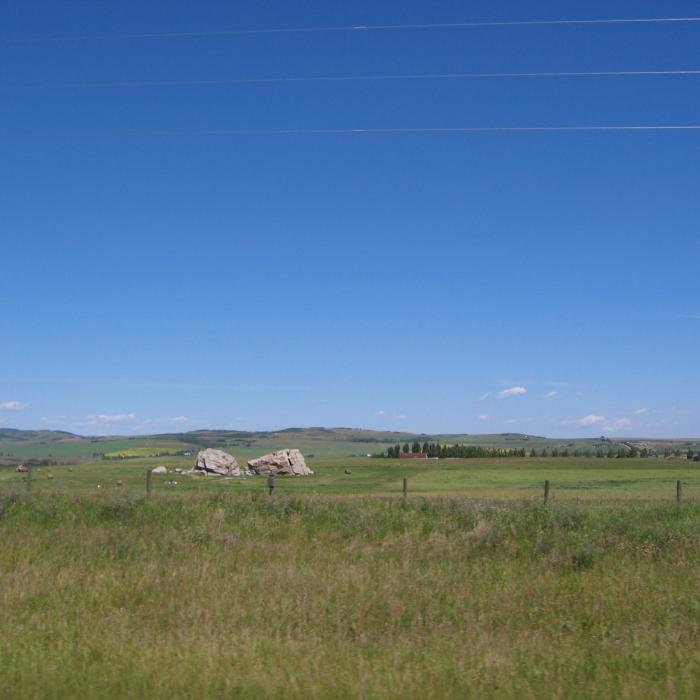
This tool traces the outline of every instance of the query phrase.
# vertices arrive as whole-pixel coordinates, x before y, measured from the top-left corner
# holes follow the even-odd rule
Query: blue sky
[[[700,436],[700,383],[697,364],[700,323],[699,224],[700,132],[481,134],[258,134],[200,137],[196,130],[656,124],[700,124],[700,77],[544,78],[455,81],[395,81],[33,90],[35,85],[300,76],[488,72],[700,69],[700,23],[251,35],[231,37],[0,43],[0,261],[0,427],[67,429],[86,434],[139,433],[208,427],[250,429],[316,425],[440,432],[526,432],[558,436],[591,435]],[[4,39],[259,28],[547,19],[697,15],[695,2],[530,2],[326,2],[76,2],[0,3]],[[176,138],[147,136],[153,131],[182,131]]]

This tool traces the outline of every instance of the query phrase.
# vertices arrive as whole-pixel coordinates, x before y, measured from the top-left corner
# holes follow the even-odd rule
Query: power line
[[[685,77],[700,76],[700,70],[693,70],[605,71],[558,71],[536,72],[490,72],[474,73],[400,74],[341,76],[317,76],[299,77],[289,76],[262,78],[247,78],[192,80],[115,81],[111,82],[6,85],[0,85],[0,90],[5,91],[19,90],[26,91],[65,90],[85,90],[119,88],[160,87],[211,86],[294,83],[338,82],[407,81],[452,80],[518,78],[566,78],[589,77],[659,77],[668,76]]]
[[[274,34],[324,33],[335,32],[417,30],[514,27],[594,25],[628,25],[685,23],[700,22],[700,17],[689,16],[683,17],[585,19],[486,21],[446,23],[358,25],[282,28],[239,29],[224,31],[176,32],[84,35],[76,36],[6,38],[0,40],[3,43],[46,43],[131,40],[187,38],[208,38]]]
[[[562,126],[507,126],[485,127],[396,127],[348,128],[280,128],[258,129],[252,128],[196,130],[88,132],[48,132],[0,133],[0,140],[7,141],[39,140],[43,141],[62,140],[125,139],[176,138],[183,137],[215,137],[293,135],[389,135],[440,134],[451,135],[467,134],[530,133],[620,132],[680,132],[700,131],[700,124],[669,125],[665,124],[655,125],[584,125]]]

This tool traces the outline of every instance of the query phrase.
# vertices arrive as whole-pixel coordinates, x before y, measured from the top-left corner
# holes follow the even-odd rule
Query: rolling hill
[[[52,443],[70,441],[80,441],[86,439],[82,437],[66,431],[36,430],[23,430],[8,428],[0,428],[0,444],[5,442],[14,443]]]
[[[257,432],[225,430],[202,430],[189,432],[127,437],[113,436],[104,437],[82,436],[60,431],[0,429],[0,453],[6,457],[91,457],[100,455],[141,454],[172,454],[212,447],[228,450],[245,459],[273,450],[294,447],[301,449],[306,456],[327,458],[361,456],[381,452],[398,443],[435,442],[511,449],[518,448],[541,450],[545,449],[593,449],[624,445],[633,445],[641,448],[695,450],[700,447],[700,440],[660,440],[636,438],[614,439],[556,439],[519,433],[483,434],[423,434],[375,431],[366,429],[309,427]]]

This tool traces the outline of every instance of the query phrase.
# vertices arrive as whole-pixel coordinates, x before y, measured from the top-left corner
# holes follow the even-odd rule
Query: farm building
[[[400,459],[405,460],[418,460],[423,459],[427,460],[429,457],[427,453],[420,452],[418,453],[400,453]]]

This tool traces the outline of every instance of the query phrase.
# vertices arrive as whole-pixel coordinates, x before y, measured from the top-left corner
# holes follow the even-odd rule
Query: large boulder
[[[248,468],[258,474],[287,476],[306,476],[314,474],[306,464],[302,453],[296,449],[291,449],[287,450],[283,450],[268,454],[248,462]]]
[[[250,472],[241,468],[234,457],[227,453],[220,450],[210,448],[201,451],[198,453],[194,471],[205,474],[214,474],[224,476],[232,476],[237,477],[250,475]]]

